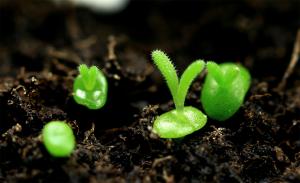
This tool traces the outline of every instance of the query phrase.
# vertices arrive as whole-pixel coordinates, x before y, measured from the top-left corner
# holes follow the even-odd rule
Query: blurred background
[[[218,0],[95,0],[51,0],[0,0],[0,71],[1,76],[17,74],[22,66],[31,71],[41,71],[49,58],[49,52],[56,50],[71,50],[74,59],[80,62],[98,62],[100,66],[107,53],[107,44],[110,36],[117,40],[116,53],[124,58],[122,62],[144,63],[148,61],[151,50],[158,48],[166,51],[178,66],[179,72],[191,61],[199,58],[220,62],[229,61],[240,62],[248,67],[255,78],[268,78],[272,81],[278,81],[282,75],[289,61],[296,33],[300,23],[300,1],[294,0],[230,0],[226,1]]]

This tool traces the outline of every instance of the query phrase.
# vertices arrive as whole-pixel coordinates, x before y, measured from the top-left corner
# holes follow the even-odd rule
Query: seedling
[[[75,147],[76,142],[75,141],[75,137],[72,130],[70,126],[64,122],[60,121],[51,121],[45,125],[42,131],[42,134],[43,142],[48,152],[54,157],[68,157],[73,151]]]
[[[89,68],[85,65],[84,64],[79,66],[79,74],[75,79],[73,87],[74,96],[74,100],[79,104],[83,105],[90,109],[99,109],[105,105],[107,98],[107,90],[108,86],[106,78],[102,72],[95,66],[93,66]]]
[[[165,79],[174,101],[175,105],[175,109],[161,115],[154,120],[153,132],[157,134],[162,138],[180,138],[192,133],[202,128],[206,124],[207,118],[201,111],[191,106],[185,107],[184,104],[187,93],[190,86],[192,82],[196,77],[203,69],[205,64],[202,60],[198,60],[192,63],[184,72],[179,80],[174,66],[166,54],[161,51],[157,50],[152,52],[152,58],[154,62],[158,68],[161,72]]]
[[[213,62],[208,62],[207,65],[208,74],[207,74],[202,90],[201,97],[201,101],[204,109],[207,115],[213,119],[220,121],[223,121],[229,118],[236,113],[242,104],[245,96],[250,86],[251,77],[247,69],[238,64],[230,63],[224,63],[219,65]]]

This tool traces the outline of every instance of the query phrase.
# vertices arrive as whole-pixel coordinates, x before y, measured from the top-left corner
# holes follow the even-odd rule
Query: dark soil
[[[0,174],[0,182],[165,182],[169,183],[176,182],[300,182],[300,81],[300,67],[298,63],[285,88],[281,91],[275,90],[280,81],[289,62],[297,30],[300,24],[300,1],[267,0],[227,1],[163,1],[133,1],[124,12],[113,15],[100,15],[83,8],[56,6],[46,1],[32,0],[0,0]],[[199,131],[180,140],[172,140],[160,139],[151,133],[152,123],[156,116],[174,108],[169,92],[159,72],[154,68],[149,56],[151,51],[157,48],[165,50],[175,62],[179,73],[193,60],[200,58],[220,62],[229,61],[240,62],[249,69],[253,77],[251,88],[241,109],[230,119],[221,123],[208,119],[207,125]],[[72,97],[72,83],[77,73],[77,67],[79,63],[94,64],[102,68],[108,79],[109,89],[107,105],[100,110],[92,111],[76,104]],[[42,144],[40,134],[44,124],[52,120],[65,120],[73,127],[77,141],[77,148],[70,158],[56,159],[49,155]],[[188,95],[186,104],[202,108],[199,99],[203,76],[195,81]]]

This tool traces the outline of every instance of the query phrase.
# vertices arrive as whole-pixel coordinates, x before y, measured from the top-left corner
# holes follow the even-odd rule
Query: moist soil
[[[300,65],[297,64],[284,89],[276,89],[289,63],[297,30],[300,23],[299,1],[229,1],[225,3],[221,1],[133,1],[123,12],[112,15],[95,13],[85,8],[76,8],[71,5],[59,6],[46,1],[20,1],[1,0],[0,5],[0,164],[0,182],[118,182],[229,182],[300,182],[300,83],[298,79],[300,75]],[[159,115],[174,108],[170,94],[162,77],[150,60],[150,51],[158,48],[164,50],[168,53],[181,73],[191,61],[199,58],[220,62],[231,61],[241,63],[251,71],[252,83],[243,105],[233,117],[222,123],[209,119],[206,126],[197,132],[177,140],[161,139],[150,132],[154,119]],[[101,109],[95,111],[76,104],[72,97],[72,84],[78,72],[76,67],[82,63],[97,65],[107,76],[109,87],[107,104]],[[50,156],[42,145],[41,132],[43,125],[52,120],[65,120],[73,129],[76,136],[77,146],[71,157],[58,159]],[[185,103],[203,110],[199,99],[204,73],[192,84]]]

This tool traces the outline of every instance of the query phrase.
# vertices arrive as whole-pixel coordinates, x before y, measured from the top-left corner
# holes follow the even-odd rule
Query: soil
[[[260,0],[222,1],[133,1],[123,12],[112,15],[98,14],[85,8],[75,8],[71,5],[59,6],[46,1],[33,0],[23,1],[0,0],[0,177],[0,182],[119,182],[229,182],[300,182],[300,83],[298,79],[300,75],[300,67],[298,63],[283,90],[275,90],[288,65],[300,19],[300,1]],[[161,139],[150,132],[155,117],[174,108],[170,94],[160,74],[151,62],[150,51],[157,48],[165,50],[175,62],[179,73],[192,61],[199,58],[221,62],[230,61],[239,62],[249,68],[253,78],[251,88],[246,97],[244,104],[234,116],[225,122],[218,122],[210,119],[204,128],[180,140]],[[105,107],[99,110],[92,111],[75,103],[72,97],[72,83],[77,74],[77,66],[81,63],[98,65],[107,77],[109,85],[108,101]],[[76,135],[77,143],[76,149],[70,158],[57,159],[50,156],[45,149],[41,140],[41,130],[45,124],[52,120],[64,120],[71,125]],[[202,75],[193,83],[185,103],[202,109],[199,98],[204,76]]]

